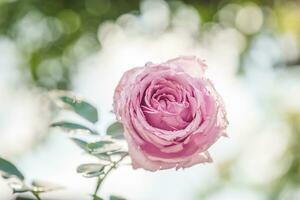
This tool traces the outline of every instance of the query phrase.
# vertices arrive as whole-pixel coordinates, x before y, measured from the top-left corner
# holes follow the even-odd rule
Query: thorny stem
[[[118,161],[114,162],[112,162],[112,164],[108,170],[107,171],[102,178],[99,175],[97,182],[96,188],[93,197],[94,195],[94,200],[98,192],[98,190],[99,190],[102,183],[107,176],[113,169],[117,167],[117,165],[129,154],[126,154],[122,156]]]

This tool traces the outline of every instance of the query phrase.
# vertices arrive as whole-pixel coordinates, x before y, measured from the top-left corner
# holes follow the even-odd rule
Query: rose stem
[[[99,175],[97,182],[96,188],[94,194],[94,196],[95,198],[101,185],[104,180],[111,171],[115,168],[116,168],[116,166],[129,154],[126,154],[122,156],[118,161],[114,162],[112,162],[112,164],[108,170],[104,175],[102,178]]]

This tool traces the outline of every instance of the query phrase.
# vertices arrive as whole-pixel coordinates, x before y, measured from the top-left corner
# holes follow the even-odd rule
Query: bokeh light
[[[48,180],[67,187],[64,190],[43,195],[47,199],[89,199],[88,194],[92,192],[95,183],[93,179],[86,180],[76,173],[76,167],[83,162],[95,161],[81,152],[62,131],[49,129],[48,124],[55,119],[49,99],[49,91],[59,89],[69,89],[84,97],[100,110],[100,122],[95,125],[100,133],[116,118],[111,112],[114,89],[123,73],[130,68],[143,65],[149,61],[157,63],[182,55],[195,55],[204,59],[208,66],[207,73],[223,97],[227,108],[229,123],[228,131],[229,138],[219,142],[211,149],[214,163],[206,165],[198,165],[186,170],[175,171],[171,170],[152,173],[141,170],[134,171],[128,166],[122,167],[111,174],[104,184],[101,193],[107,199],[110,194],[116,194],[132,200],[172,199],[205,200],[265,200],[300,199],[300,143],[300,6],[297,1],[260,1],[144,0],[88,0],[76,1],[0,0],[0,156],[12,160],[31,180],[37,178]],[[11,191],[3,179],[0,179],[0,199],[12,199]],[[72,117],[67,112],[58,117]],[[22,197],[32,198],[28,193]]]

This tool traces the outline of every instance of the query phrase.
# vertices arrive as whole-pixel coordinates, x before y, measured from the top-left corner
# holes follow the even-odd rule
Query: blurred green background
[[[6,37],[16,42],[17,47],[24,62],[21,69],[29,76],[28,80],[30,84],[37,85],[49,89],[66,89],[70,88],[69,80],[71,72],[76,70],[78,62],[86,56],[100,49],[102,45],[97,38],[97,33],[99,25],[103,22],[109,20],[114,20],[121,15],[125,13],[130,13],[136,15],[140,15],[140,1],[136,0],[85,0],[79,1],[61,0],[42,1],[38,0],[0,0],[0,33],[2,37]],[[258,0],[254,1],[240,0],[233,1],[223,0],[209,0],[205,1],[197,0],[186,0],[180,1],[168,0],[171,9],[175,9],[181,3],[193,6],[199,13],[203,23],[214,22],[218,23],[220,21],[217,15],[218,11],[227,5],[242,5],[251,2],[260,6],[263,10],[269,22],[277,32],[293,32],[299,41],[300,36],[299,23],[299,1],[271,0],[262,1]],[[248,42],[251,42],[254,33],[247,35]],[[299,64],[299,59],[287,64]],[[224,24],[224,26],[232,26],[232,24]],[[235,8],[227,10],[234,12]],[[230,14],[226,17],[230,18]]]
[[[216,158],[215,171],[206,173],[212,176],[205,179],[206,184],[201,183],[205,172],[199,169],[199,186],[193,182],[193,199],[218,200],[260,199],[275,200],[300,200],[300,48],[300,2],[291,0],[260,0],[250,1],[238,0],[234,1],[222,0],[168,0],[164,1],[112,0],[0,0],[0,54],[4,55],[0,61],[0,96],[3,102],[0,101],[0,137],[4,138],[9,135],[7,130],[16,130],[7,128],[19,123],[29,124],[29,113],[34,110],[34,115],[51,111],[47,110],[35,110],[40,106],[33,99],[37,99],[34,93],[32,98],[27,99],[26,92],[15,95],[16,88],[24,87],[30,90],[38,90],[37,94],[54,89],[64,89],[80,91],[95,102],[99,98],[94,98],[83,88],[77,87],[73,80],[83,71],[82,62],[91,56],[104,51],[108,51],[111,60],[118,60],[118,47],[107,50],[107,41],[113,46],[119,43],[119,38],[115,39],[113,33],[118,33],[120,28],[129,42],[150,37],[153,41],[179,29],[177,40],[192,41],[202,48],[211,47],[225,58],[231,47],[235,49],[232,64],[237,66],[223,66],[224,62],[221,58],[216,64],[212,55],[207,61],[221,67],[219,86],[225,90],[223,95],[228,109],[230,125],[229,131],[230,139],[219,151],[229,151],[225,158]],[[9,143],[10,151],[0,148],[1,153],[13,159],[25,169],[30,169],[29,165],[40,158],[33,153],[28,155],[28,150],[36,150],[36,145],[45,139],[43,135],[49,130],[45,126],[37,131],[44,133],[33,139],[26,148],[17,152],[16,143]],[[167,9],[167,25],[160,25],[160,20],[151,15],[149,20],[144,14],[157,9],[158,14]],[[181,172],[180,179],[173,180],[164,172],[156,177],[158,183],[163,177],[170,182],[183,181],[185,176],[190,177],[195,176],[189,172]],[[108,40],[103,39],[103,24],[109,23],[114,27]],[[145,19],[135,28],[126,27],[127,17],[131,24],[130,18]],[[78,84],[86,83],[94,86],[95,78],[87,76]],[[8,59],[14,60],[15,72],[8,73]],[[129,58],[139,58],[140,54],[128,52]],[[150,199],[156,196],[145,193],[142,199]],[[122,41],[119,49],[132,45]],[[167,51],[173,47],[161,46],[162,51]],[[191,52],[199,47],[191,47],[177,51],[180,52],[194,48]],[[35,105],[25,110],[28,101]],[[21,100],[17,105],[13,104],[16,98]],[[46,125],[52,117],[47,116]],[[168,193],[162,199],[169,199]],[[149,43],[145,42],[145,52]],[[122,26],[121,19],[126,20]],[[180,31],[189,33],[181,35]],[[223,79],[222,70],[226,72]],[[28,139],[27,135],[20,139]],[[174,172],[171,176],[178,176]],[[18,135],[10,137],[18,138]],[[181,8],[185,11],[180,13]],[[216,37],[218,42],[214,43]],[[181,198],[171,197],[180,200]]]

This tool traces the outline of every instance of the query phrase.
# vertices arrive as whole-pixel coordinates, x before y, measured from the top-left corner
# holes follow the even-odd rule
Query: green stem
[[[38,193],[33,191],[32,190],[32,194],[36,197],[37,200],[41,200],[41,199]]]
[[[117,167],[116,166],[129,154],[126,154],[124,155],[117,161],[112,163],[112,164],[108,170],[107,171],[102,178],[99,176],[97,181],[96,188],[94,194],[95,198],[101,185],[104,180],[113,169]]]

